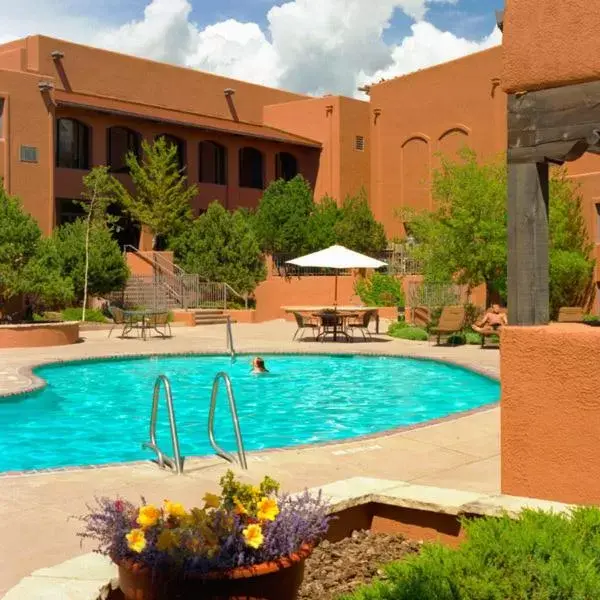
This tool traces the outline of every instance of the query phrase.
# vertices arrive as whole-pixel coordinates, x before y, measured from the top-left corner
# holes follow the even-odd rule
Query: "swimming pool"
[[[140,448],[147,439],[153,386],[158,374],[166,374],[171,381],[181,449],[185,457],[212,454],[207,435],[207,418],[214,375],[222,370],[230,374],[236,398],[243,437],[247,451],[348,439],[423,422],[499,401],[499,385],[496,381],[459,367],[437,362],[395,357],[347,355],[264,355],[270,374],[251,375],[249,356],[239,356],[233,365],[226,356],[185,355],[85,361],[38,367],[34,372],[48,383],[44,389],[24,395],[0,398],[0,471],[22,470],[131,461],[154,457],[151,452]],[[222,385],[215,420],[215,437],[222,447],[234,450],[235,442],[224,389]],[[158,419],[158,441],[165,451],[171,453],[166,412],[162,401]]]

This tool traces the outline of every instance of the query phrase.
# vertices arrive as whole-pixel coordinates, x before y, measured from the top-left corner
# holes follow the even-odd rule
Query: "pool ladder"
[[[169,467],[178,474],[182,474],[185,458],[181,456],[171,389],[169,379],[164,375],[159,375],[155,383],[153,397],[150,424],[150,441],[143,444],[141,448],[153,450],[156,454],[156,461],[160,468]],[[247,470],[247,461],[239,423],[237,408],[230,378],[225,372],[218,372],[213,382],[208,421],[208,433],[209,441],[216,454],[231,463],[235,463],[236,459],[233,455],[220,447],[215,440],[214,431],[214,419],[220,381],[224,381],[227,392],[237,446],[237,461],[243,470]],[[165,454],[158,445],[156,438],[156,425],[161,385],[164,386],[170,427],[173,457]]]

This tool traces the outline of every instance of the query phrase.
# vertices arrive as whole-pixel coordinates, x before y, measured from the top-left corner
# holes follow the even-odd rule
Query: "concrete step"
[[[216,317],[214,318],[204,318],[200,320],[196,319],[195,323],[196,323],[197,326],[202,325],[227,324],[227,320],[226,317]]]

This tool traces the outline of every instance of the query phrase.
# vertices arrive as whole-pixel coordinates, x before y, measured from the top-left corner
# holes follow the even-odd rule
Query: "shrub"
[[[428,335],[427,331],[421,328],[408,325],[402,322],[396,322],[391,324],[388,330],[388,335],[400,339],[404,339],[414,341],[428,341]]]
[[[355,286],[355,291],[359,296],[362,302],[368,306],[399,306],[404,305],[405,300],[401,282],[396,277],[375,272],[368,278],[361,278],[356,281]]]
[[[550,257],[549,284],[550,288],[550,315],[553,319],[557,318],[560,308],[564,306],[578,306],[584,303],[588,294],[593,272],[594,263],[579,252],[563,250],[551,250]]]
[[[82,317],[82,308],[73,307],[67,308],[62,311],[62,318],[66,321],[81,321]],[[86,309],[86,322],[96,322],[101,323],[108,322],[102,311],[97,309]]]
[[[598,597],[600,586],[600,562],[597,557],[600,546],[600,510],[594,507],[576,508],[570,516],[525,510],[517,521],[508,517],[479,519],[464,522],[467,532],[467,539],[456,551],[438,544],[425,545],[420,554],[400,562],[390,564],[384,569],[388,579],[359,590],[349,598],[356,600],[584,600]]]

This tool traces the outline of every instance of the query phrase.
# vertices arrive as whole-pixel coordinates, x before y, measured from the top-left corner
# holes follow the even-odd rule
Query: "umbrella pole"
[[[336,272],[335,278],[334,297],[334,308],[337,307],[338,287],[338,276]]]

